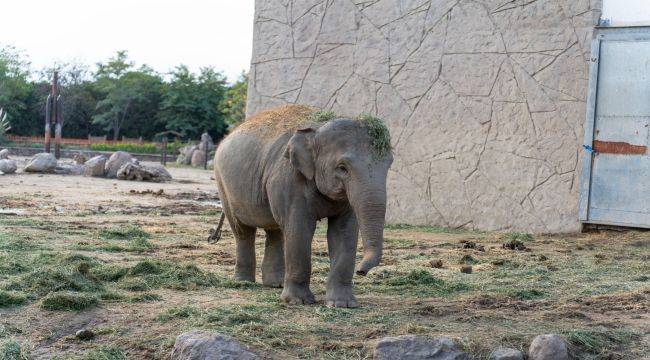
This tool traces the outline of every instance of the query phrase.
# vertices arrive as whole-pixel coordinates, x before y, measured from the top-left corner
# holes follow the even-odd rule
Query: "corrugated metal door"
[[[598,31],[592,50],[590,88],[585,139],[585,158],[583,172],[580,215],[580,220],[587,223],[606,224],[650,228],[650,154],[648,150],[650,133],[650,29],[636,28],[632,29],[602,29]]]

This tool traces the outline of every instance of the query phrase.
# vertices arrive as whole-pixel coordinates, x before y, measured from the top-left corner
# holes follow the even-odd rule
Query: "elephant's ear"
[[[311,128],[305,128],[297,130],[290,140],[284,155],[285,157],[290,159],[291,165],[296,169],[308,180],[313,180],[315,171],[314,156],[314,139],[315,131]]]

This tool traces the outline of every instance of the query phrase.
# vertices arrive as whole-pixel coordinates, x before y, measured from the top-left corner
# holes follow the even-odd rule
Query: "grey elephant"
[[[389,131],[380,120],[370,117],[355,119],[333,118],[333,114],[298,105],[287,105],[262,112],[241,124],[219,146],[215,155],[215,176],[226,216],[236,239],[237,254],[235,272],[235,280],[255,281],[256,263],[254,242],[257,228],[263,228],[266,234],[265,250],[262,265],[262,279],[264,286],[283,287],[281,299],[291,304],[310,304],[316,301],[310,288],[312,240],[318,220],[328,218],[327,238],[330,267],[326,290],[326,305],[336,307],[358,307],[352,288],[359,229],[363,240],[364,255],[355,273],[364,275],[381,261],[386,204],[386,176],[392,161]]]

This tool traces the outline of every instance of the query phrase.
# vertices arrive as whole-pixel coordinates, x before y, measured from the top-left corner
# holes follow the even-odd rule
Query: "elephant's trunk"
[[[383,230],[385,221],[386,205],[386,192],[384,186],[382,190],[366,192],[357,199],[353,199],[352,204],[359,224],[360,232],[363,241],[364,253],[363,259],[356,269],[357,275],[365,275],[374,267],[379,265],[382,256],[383,240]]]

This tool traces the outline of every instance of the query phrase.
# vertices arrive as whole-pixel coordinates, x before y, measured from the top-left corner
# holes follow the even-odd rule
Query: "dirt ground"
[[[13,351],[35,359],[167,359],[176,335],[192,329],[204,329],[232,335],[267,358],[344,359],[371,358],[374,345],[381,337],[408,334],[452,337],[476,359],[487,359],[491,350],[501,345],[524,349],[537,334],[559,333],[569,341],[575,359],[650,359],[650,232],[596,232],[587,234],[531,236],[527,234],[478,232],[430,227],[387,226],[383,264],[365,277],[355,277],[355,287],[360,309],[333,309],[323,306],[325,280],[329,266],[325,238],[326,222],[319,226],[314,243],[312,288],[319,302],[312,306],[288,306],[279,301],[280,290],[230,280],[233,273],[235,250],[232,236],[226,225],[223,239],[214,245],[205,242],[209,231],[219,219],[218,196],[209,171],[185,168],[169,169],[175,180],[166,184],[143,183],[72,176],[24,174],[0,177],[0,359]],[[76,340],[75,331],[89,327],[97,334],[91,341]],[[258,234],[258,262],[263,254],[263,236]],[[460,272],[463,265],[472,265],[471,275]],[[443,263],[441,268],[434,267],[435,259]],[[502,247],[509,242],[515,250]]]

